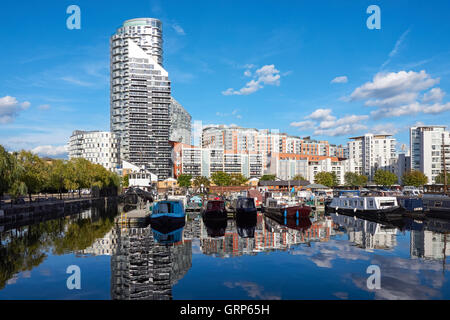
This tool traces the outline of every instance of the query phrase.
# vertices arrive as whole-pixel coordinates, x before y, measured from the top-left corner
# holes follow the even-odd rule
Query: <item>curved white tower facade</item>
[[[110,39],[110,79],[111,83],[110,102],[110,119],[111,131],[115,133],[120,140],[120,158],[139,166],[144,166],[161,180],[168,178],[171,174],[169,137],[170,121],[169,108],[171,101],[171,84],[169,80],[167,71],[162,67],[163,56],[162,43],[162,23],[158,19],[148,18],[140,18],[126,21]]]

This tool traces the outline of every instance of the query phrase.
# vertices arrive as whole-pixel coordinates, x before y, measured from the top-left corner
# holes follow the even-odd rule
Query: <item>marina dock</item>
[[[123,226],[136,226],[143,225],[147,224],[150,220],[150,211],[143,209],[137,209],[130,211],[121,213],[120,216],[116,217],[115,222],[117,224]]]

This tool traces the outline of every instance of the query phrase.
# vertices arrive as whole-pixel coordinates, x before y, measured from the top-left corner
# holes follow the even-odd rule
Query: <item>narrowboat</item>
[[[421,198],[406,196],[398,196],[397,199],[399,206],[405,211],[409,213],[423,213],[423,199]]]
[[[297,202],[282,199],[266,198],[266,206],[264,206],[264,213],[277,217],[298,219],[301,218],[309,217],[311,211],[311,207],[300,204]]]
[[[155,220],[162,220],[163,222],[184,221],[185,219],[185,212],[182,201],[177,200],[165,200],[154,203],[150,208],[151,213],[150,218],[151,223],[154,223]]]
[[[424,194],[422,197],[424,210],[426,214],[450,216],[450,196],[443,194]]]
[[[385,196],[381,193],[371,192],[366,193],[362,193],[359,195],[356,193],[352,194],[348,193],[342,193],[339,197],[334,197],[332,201],[328,206],[328,210],[340,213],[354,213],[358,212],[363,213],[389,213],[397,211],[400,209],[396,196]]]
[[[225,207],[225,201],[223,200],[208,200],[203,206],[201,210],[201,213],[202,217],[212,218],[212,219],[216,218],[220,219],[223,218],[227,218],[227,211]]]
[[[256,207],[254,198],[239,197],[236,201],[234,206],[236,214],[237,215],[256,215],[257,213],[257,209]]]

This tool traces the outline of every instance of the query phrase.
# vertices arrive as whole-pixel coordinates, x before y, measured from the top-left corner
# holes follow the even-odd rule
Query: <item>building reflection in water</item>
[[[348,240],[356,245],[357,247],[368,250],[373,249],[382,249],[386,250],[393,249],[397,244],[396,236],[399,229],[394,226],[385,225],[379,222],[366,220],[354,217],[352,217],[340,214],[339,215],[332,213],[331,217],[334,223],[345,229],[348,236]]]
[[[410,234],[411,239],[410,250],[411,258],[420,258],[436,260],[442,260],[445,264],[445,260],[450,254],[450,221],[435,218],[422,221],[411,220],[409,227],[411,231]]]
[[[292,220],[287,220],[285,224],[279,222],[259,213],[253,221],[244,219],[228,220],[226,228],[223,236],[217,237],[211,237],[210,225],[201,221],[201,228],[200,239],[201,249],[204,254],[225,258],[245,255],[255,255],[260,252],[278,250],[287,250],[293,245],[304,244],[308,244],[313,241],[328,241],[334,233],[331,219],[327,218],[312,223],[309,219]]]
[[[116,239],[111,260],[111,299],[130,300],[140,299],[149,300],[167,300],[172,299],[172,287],[182,278],[183,278],[192,265],[192,247],[191,240],[183,239],[183,237],[174,236],[172,242],[165,240],[160,243],[155,240],[154,233],[150,226],[139,228],[122,228],[118,225],[113,229]],[[157,237],[160,239],[162,232],[157,231]]]
[[[244,255],[255,255],[261,252],[280,250],[287,251],[293,246],[302,245],[310,246],[311,242],[328,242],[333,236],[347,234],[348,240],[359,248],[370,251],[375,249],[384,250],[393,250],[397,245],[397,236],[406,230],[410,230],[410,253],[412,258],[421,258],[445,261],[445,257],[450,253],[450,243],[447,235],[450,229],[450,222],[434,218],[421,221],[400,218],[392,219],[365,218],[333,214],[329,216],[321,215],[312,220],[309,219],[278,221],[259,213],[254,218],[213,220],[202,219],[199,214],[189,214],[183,224],[145,226],[138,228],[123,228],[115,226],[101,238],[96,240],[92,245],[80,253],[111,256],[111,299],[132,299],[161,300],[172,299],[172,287],[186,275],[192,265],[192,240],[200,239],[200,249],[203,254],[223,258],[236,257]]]

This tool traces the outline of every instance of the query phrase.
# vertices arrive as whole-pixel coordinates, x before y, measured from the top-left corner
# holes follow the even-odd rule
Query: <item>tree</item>
[[[20,173],[17,166],[17,162],[15,157],[7,152],[0,144],[0,201],[6,191],[7,193]]]
[[[26,195],[28,192],[26,185],[24,182],[18,180],[14,181],[14,182],[9,190],[9,193],[12,199],[11,204],[12,207],[13,203],[13,202],[17,201],[20,197]]]
[[[385,170],[380,169],[375,172],[374,177],[374,181],[377,185],[386,186],[390,186],[396,183],[398,180],[397,176],[393,173]]]
[[[193,186],[197,188],[201,188],[202,184],[205,188],[209,188],[210,184],[210,182],[208,178],[201,176],[196,176],[193,182]]]
[[[128,188],[129,186],[129,174],[126,174],[123,179],[123,187]]]
[[[48,171],[49,177],[49,187],[53,189],[57,190],[60,195],[60,199],[62,199],[62,191],[65,187],[65,174],[67,167],[65,161],[61,160],[54,160],[50,166]]]
[[[32,194],[40,192],[47,184],[48,177],[46,173],[45,163],[36,155],[28,151],[22,150],[17,156],[18,162],[23,168],[22,172],[19,179],[21,181],[25,184],[29,195],[30,203],[32,199]]]
[[[412,170],[412,171],[407,172],[403,175],[402,180],[403,185],[406,186],[413,186],[417,187],[422,186],[428,182],[428,177],[424,174],[421,172],[416,170]],[[442,176],[437,176],[436,179],[436,183],[443,183],[443,173]],[[442,182],[438,182],[438,177],[442,178]]]
[[[181,174],[180,176],[179,174],[177,181],[179,186],[184,188],[188,188],[192,185],[191,184],[192,175],[186,174]]]
[[[246,177],[239,173],[234,173],[230,175],[230,185],[235,186],[240,186],[246,183],[248,180]]]
[[[362,186],[366,184],[368,180],[367,176],[351,172],[347,172],[344,176],[345,182],[346,185],[353,186]]]
[[[222,172],[218,171],[220,172],[215,172],[211,175],[211,179],[215,185],[220,186],[229,186],[231,183],[231,176],[228,174],[224,172]]]
[[[268,174],[270,175],[263,175],[260,179],[260,181],[272,181],[276,180],[276,175]]]
[[[301,175],[300,174],[296,175],[296,176],[292,178],[292,180],[297,181],[303,181],[307,180]]]
[[[338,185],[337,177],[335,173],[333,172],[318,172],[315,176],[315,183],[324,185],[328,187],[332,187]]]

